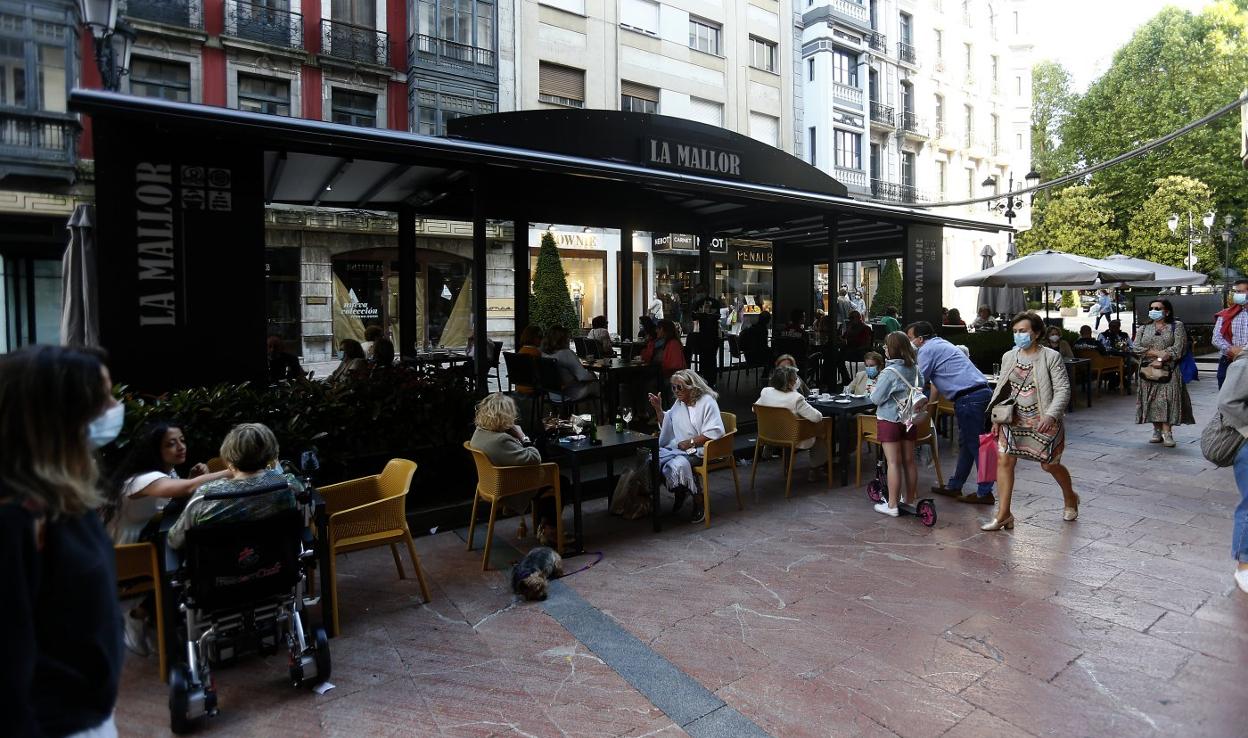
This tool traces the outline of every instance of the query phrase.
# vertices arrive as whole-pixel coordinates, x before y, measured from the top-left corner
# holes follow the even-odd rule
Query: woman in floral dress
[[[1153,433],[1149,443],[1161,443],[1168,447],[1176,446],[1171,429],[1174,425],[1195,424],[1191,402],[1177,365],[1186,351],[1187,337],[1184,323],[1175,319],[1170,301],[1157,298],[1150,303],[1148,317],[1152,321],[1138,328],[1133,352],[1140,360],[1141,372],[1137,386],[1137,400],[1136,423],[1153,423]],[[1169,379],[1161,382],[1149,380],[1144,372],[1147,366],[1169,371]]]
[[[1039,345],[1045,328],[1043,320],[1034,311],[1016,315],[1012,326],[1015,348],[1003,355],[1000,376],[989,409],[1009,400],[1014,402],[1013,421],[1007,424],[994,424],[993,431],[997,438],[999,452],[997,470],[997,513],[994,519],[980,528],[986,531],[1014,528],[1014,519],[1010,508],[1017,459],[1022,458],[1039,462],[1043,470],[1051,474],[1061,489],[1064,501],[1063,520],[1072,521],[1078,518],[1079,496],[1074,492],[1070,472],[1060,463],[1064,447],[1063,417],[1070,399],[1069,376],[1060,352]]]

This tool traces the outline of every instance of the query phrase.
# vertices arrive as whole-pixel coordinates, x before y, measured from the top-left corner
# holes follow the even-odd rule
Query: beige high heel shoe
[[[1013,514],[1009,514],[1003,519],[995,519],[981,526],[981,531],[996,531],[1003,528],[1008,529],[1013,529],[1015,521]]]
[[[1063,508],[1063,520],[1069,522],[1078,519],[1080,498],[1076,493],[1076,498],[1075,505],[1072,507],[1068,506]]]

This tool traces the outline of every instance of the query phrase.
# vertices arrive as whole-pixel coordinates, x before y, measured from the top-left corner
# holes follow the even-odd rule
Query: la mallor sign
[[[741,156],[737,153],[710,147],[651,137],[645,143],[643,154],[643,162],[651,165],[718,176],[741,177]]]

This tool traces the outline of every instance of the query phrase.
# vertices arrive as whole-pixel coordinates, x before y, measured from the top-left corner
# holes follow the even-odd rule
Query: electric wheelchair
[[[181,561],[170,583],[185,621],[177,627],[184,629],[185,662],[173,664],[169,676],[170,727],[174,733],[187,733],[201,717],[218,714],[217,694],[210,666],[227,662],[250,650],[269,655],[284,647],[289,655],[289,677],[294,686],[317,685],[330,679],[331,665],[326,631],[319,626],[309,631],[304,610],[320,601],[306,596],[306,587],[314,561],[309,529],[310,511],[308,493],[291,484],[301,505],[264,518],[191,527],[187,531]],[[283,479],[250,491],[208,494],[205,499],[231,499],[279,492],[289,484]]]

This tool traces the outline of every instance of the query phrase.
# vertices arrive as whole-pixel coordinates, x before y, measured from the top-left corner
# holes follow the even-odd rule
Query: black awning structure
[[[810,300],[811,282],[798,273],[815,263],[886,257],[905,258],[908,315],[929,317],[939,313],[939,299],[923,300],[923,285],[940,294],[941,228],[1006,231],[1000,224],[852,200],[841,184],[814,167],[771,146],[713,126],[657,115],[581,110],[522,111],[457,119],[446,138],[89,91],[74,91],[69,105],[93,119],[99,212],[101,341],[114,352],[123,379],[141,386],[170,386],[260,376],[264,333],[263,206],[269,203],[395,211],[400,214],[399,251],[415,247],[411,222],[416,216],[474,222],[476,261],[485,261],[485,220],[513,221],[518,239],[527,239],[527,223],[545,222],[670,233],[771,241],[774,249],[777,308]],[[169,350],[196,345],[230,354],[205,358],[173,377],[146,364],[168,360]],[[484,269],[476,274],[478,316],[484,315]],[[527,316],[527,295],[516,295],[516,316]],[[528,273],[527,255],[515,265]]]

